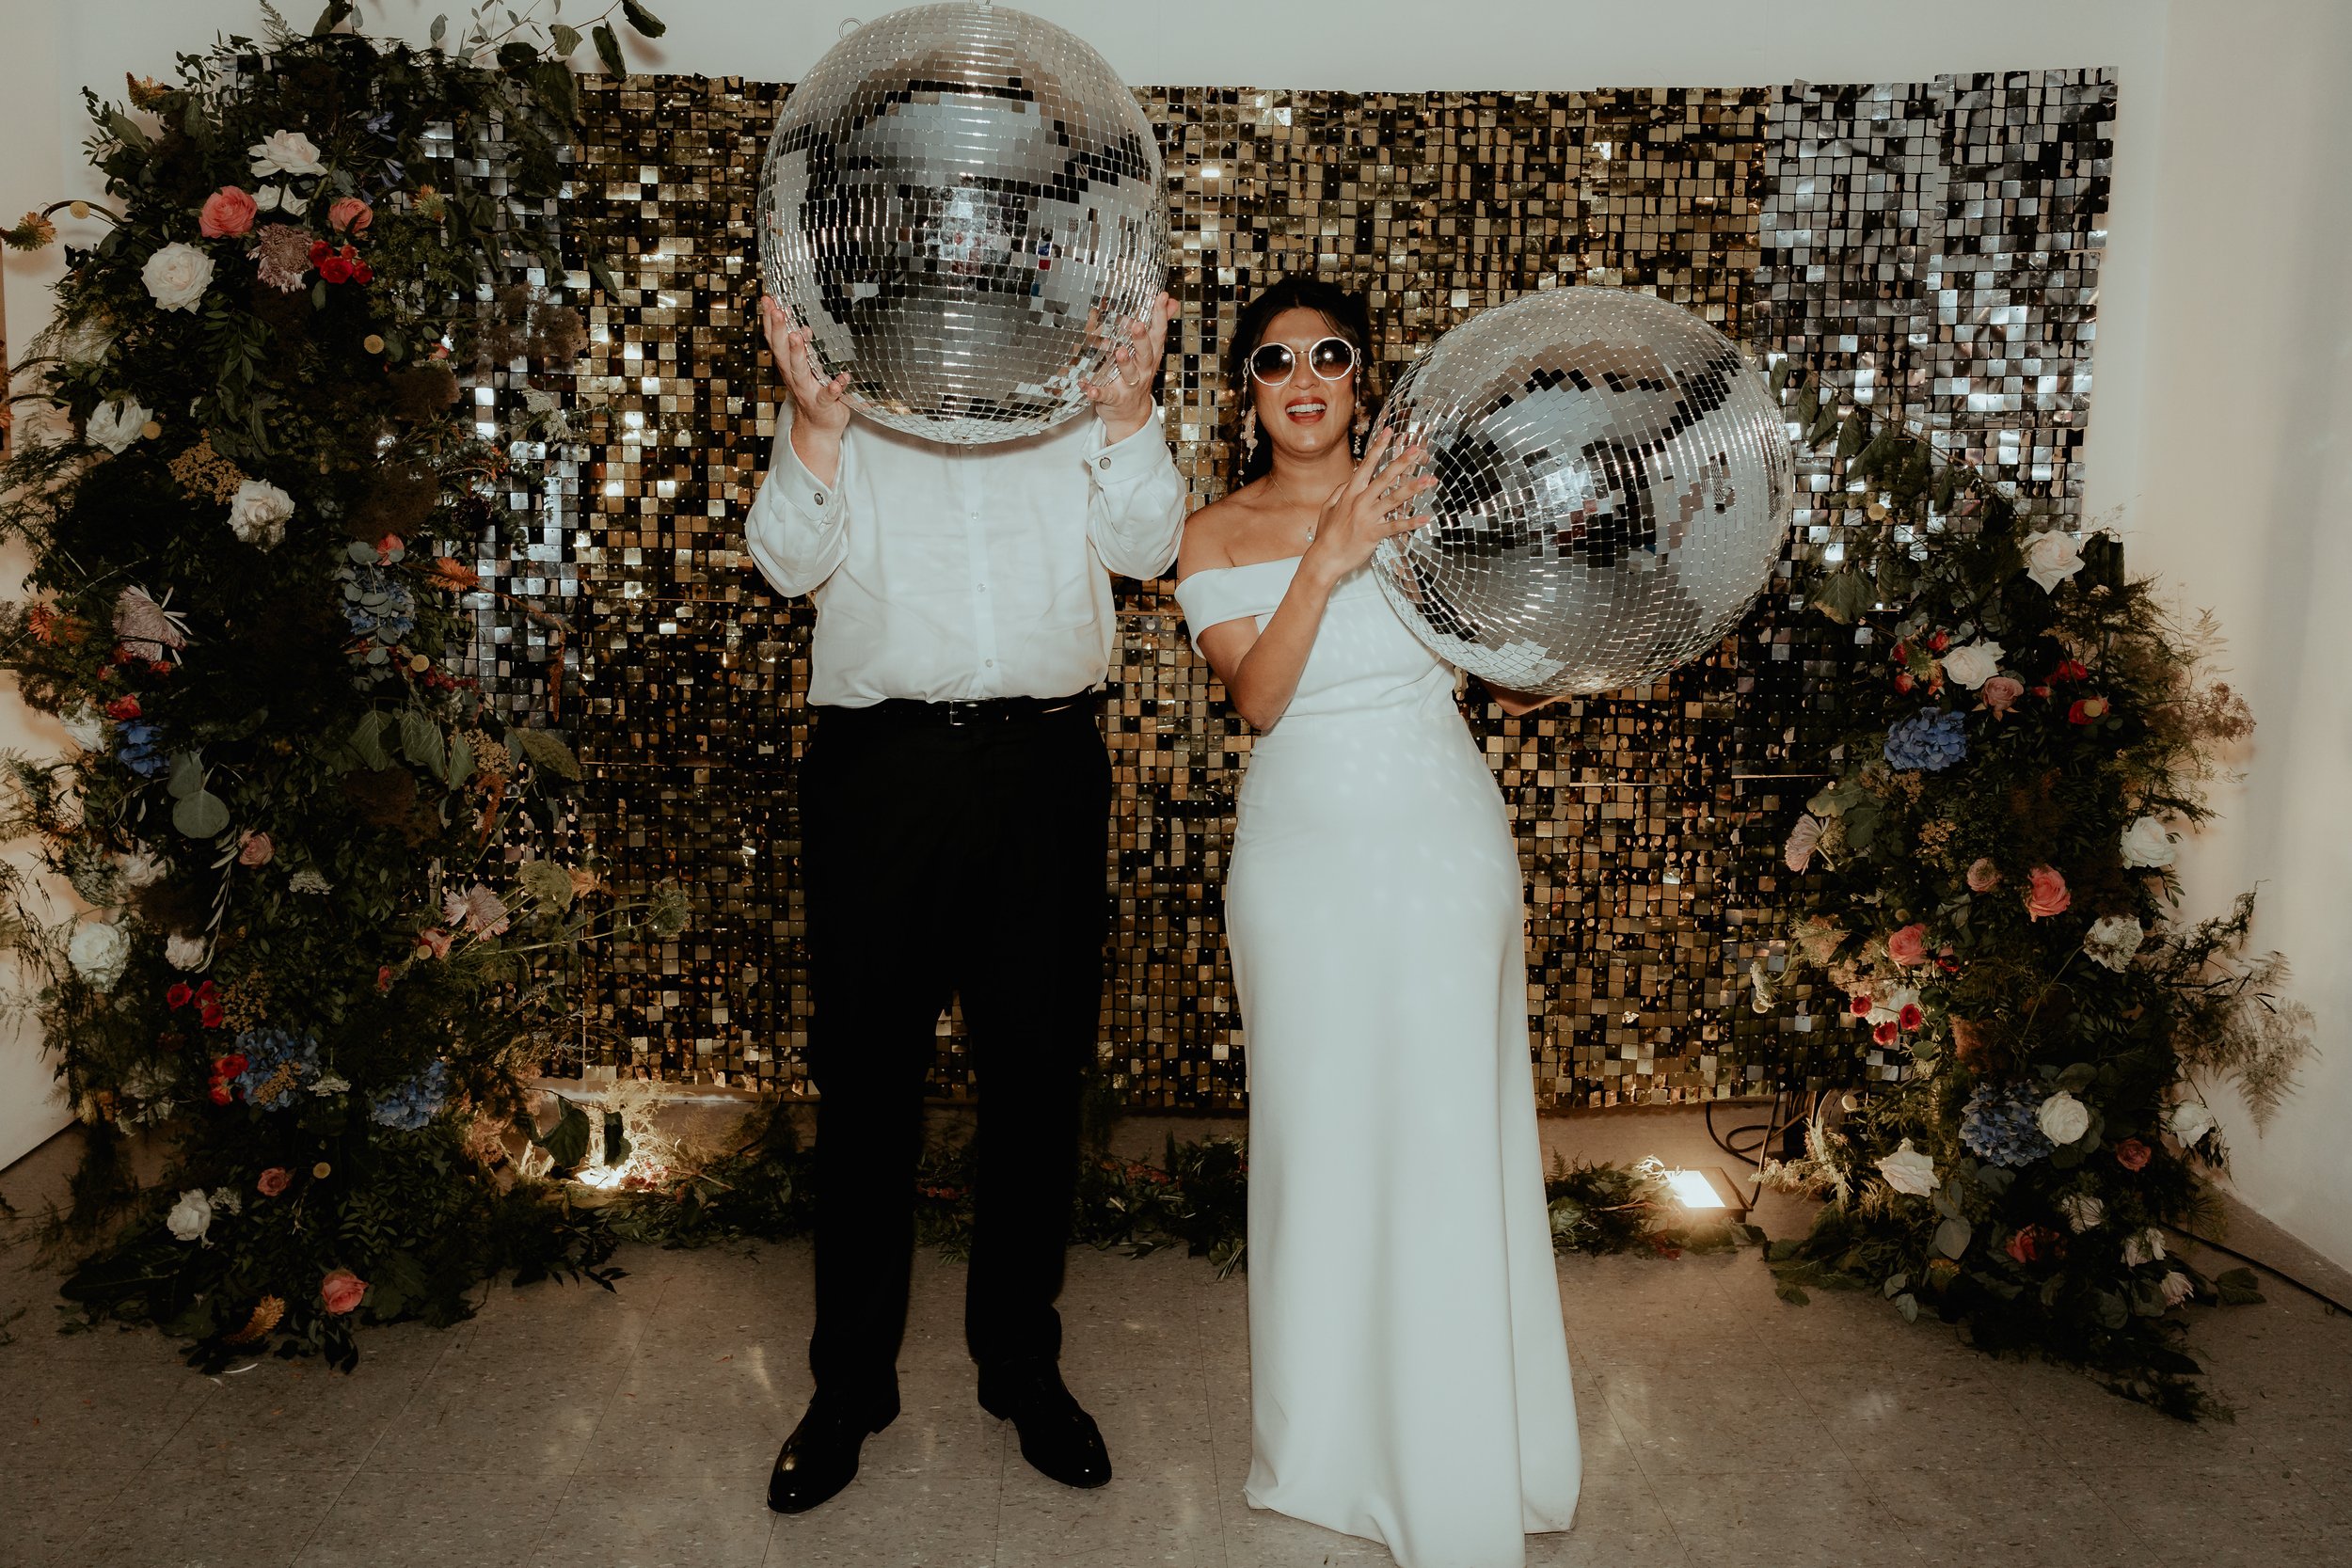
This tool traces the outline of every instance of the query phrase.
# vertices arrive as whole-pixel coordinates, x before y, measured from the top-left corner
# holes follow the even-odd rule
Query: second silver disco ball
[[[1435,653],[1493,685],[1540,694],[1601,692],[1644,684],[1715,644],[1745,614],[1776,562],[1793,511],[1793,452],[1777,400],[1734,342],[1689,310],[1649,295],[1581,286],[1528,294],[1454,326],[1396,381],[1379,421],[1402,444],[1421,442],[1438,483],[1419,503],[1432,522],[1381,545],[1374,569],[1392,606]]]
[[[983,444],[1042,432],[1088,407],[1084,385],[1165,285],[1168,228],[1158,146],[1134,97],[1094,50],[1066,30],[1004,6],[947,3],[901,10],[859,28],[827,53],[790,93],[770,142],[756,216],[764,286],[810,327],[817,366],[827,376],[848,372],[852,405],[884,425],[935,440]]]

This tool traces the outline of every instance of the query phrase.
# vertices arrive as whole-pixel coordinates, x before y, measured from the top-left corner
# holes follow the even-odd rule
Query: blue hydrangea
[[[2056,1147],[2042,1130],[2038,1120],[2040,1098],[2024,1085],[1979,1085],[1964,1107],[1961,1136],[1964,1145],[1982,1159],[1995,1165],[2018,1168],[2053,1152]]]
[[[343,610],[348,624],[355,634],[371,637],[387,645],[397,643],[413,629],[415,606],[409,588],[399,577],[382,565],[365,564],[344,568]]]
[[[272,1028],[256,1028],[242,1032],[235,1039],[235,1050],[247,1059],[244,1071],[232,1082],[247,1102],[264,1109],[281,1108],[293,1102],[297,1091],[308,1084],[316,1082],[322,1073],[316,1037]]]
[[[1966,755],[1965,715],[1931,707],[1896,723],[1888,733],[1883,752],[1886,761],[1898,769],[1938,771],[1954,765]]]
[[[446,1104],[446,1064],[437,1059],[412,1079],[391,1090],[375,1097],[370,1115],[373,1121],[394,1130],[412,1131],[424,1128]]]
[[[165,772],[169,765],[168,758],[158,745],[159,727],[153,723],[134,720],[121,722],[117,729],[118,759],[123,766],[143,777],[155,777]]]

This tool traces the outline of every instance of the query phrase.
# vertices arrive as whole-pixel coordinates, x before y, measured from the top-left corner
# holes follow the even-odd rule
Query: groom
[[[923,1140],[923,1094],[942,1011],[960,999],[982,1103],[964,1329],[983,1408],[1016,1424],[1025,1460],[1058,1482],[1092,1488],[1111,1477],[1101,1433],[1061,1381],[1057,1297],[1073,1196],[1081,1084],[1096,1047],[1108,902],[1104,867],[1111,772],[1093,710],[1116,636],[1109,573],[1154,578],[1172,564],[1185,512],[1185,484],[1173,466],[1152,395],[1174,307],[1164,294],[1089,391],[1094,412],[1042,435],[979,448],[934,444],[851,416],[845,376],[818,377],[805,331],[774,300],[762,300],[763,326],[791,403],[745,529],[751,556],[779,593],[814,599],[808,694],[816,727],[800,776],[802,859],[811,971],[810,1074],[818,1089],[815,1397],[777,1458],[769,1506],[791,1513],[821,1505],[853,1479],[863,1440],[898,1414],[896,1364],[908,1309],[914,1173]]]

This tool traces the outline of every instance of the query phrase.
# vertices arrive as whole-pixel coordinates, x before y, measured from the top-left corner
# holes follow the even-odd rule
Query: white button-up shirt
[[[790,449],[788,410],[780,412],[771,461],[746,519],[747,547],[762,573],[784,595],[810,594],[817,609],[808,698],[812,704],[863,707],[890,698],[938,701],[1074,695],[1104,682],[1117,631],[1109,572],[1151,579],[1173,564],[1186,510],[1186,486],[1170,458],[1158,409],[1139,431],[1114,444],[1090,411],[1038,436],[976,448],[930,442],[855,417],[844,435],[836,483],[819,482]]]

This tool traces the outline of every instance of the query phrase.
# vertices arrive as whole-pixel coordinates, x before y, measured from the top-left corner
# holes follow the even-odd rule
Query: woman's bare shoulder
[[[1179,580],[1200,570],[1229,567],[1234,564],[1232,546],[1251,510],[1249,487],[1244,487],[1196,512],[1186,520],[1176,566]]]

